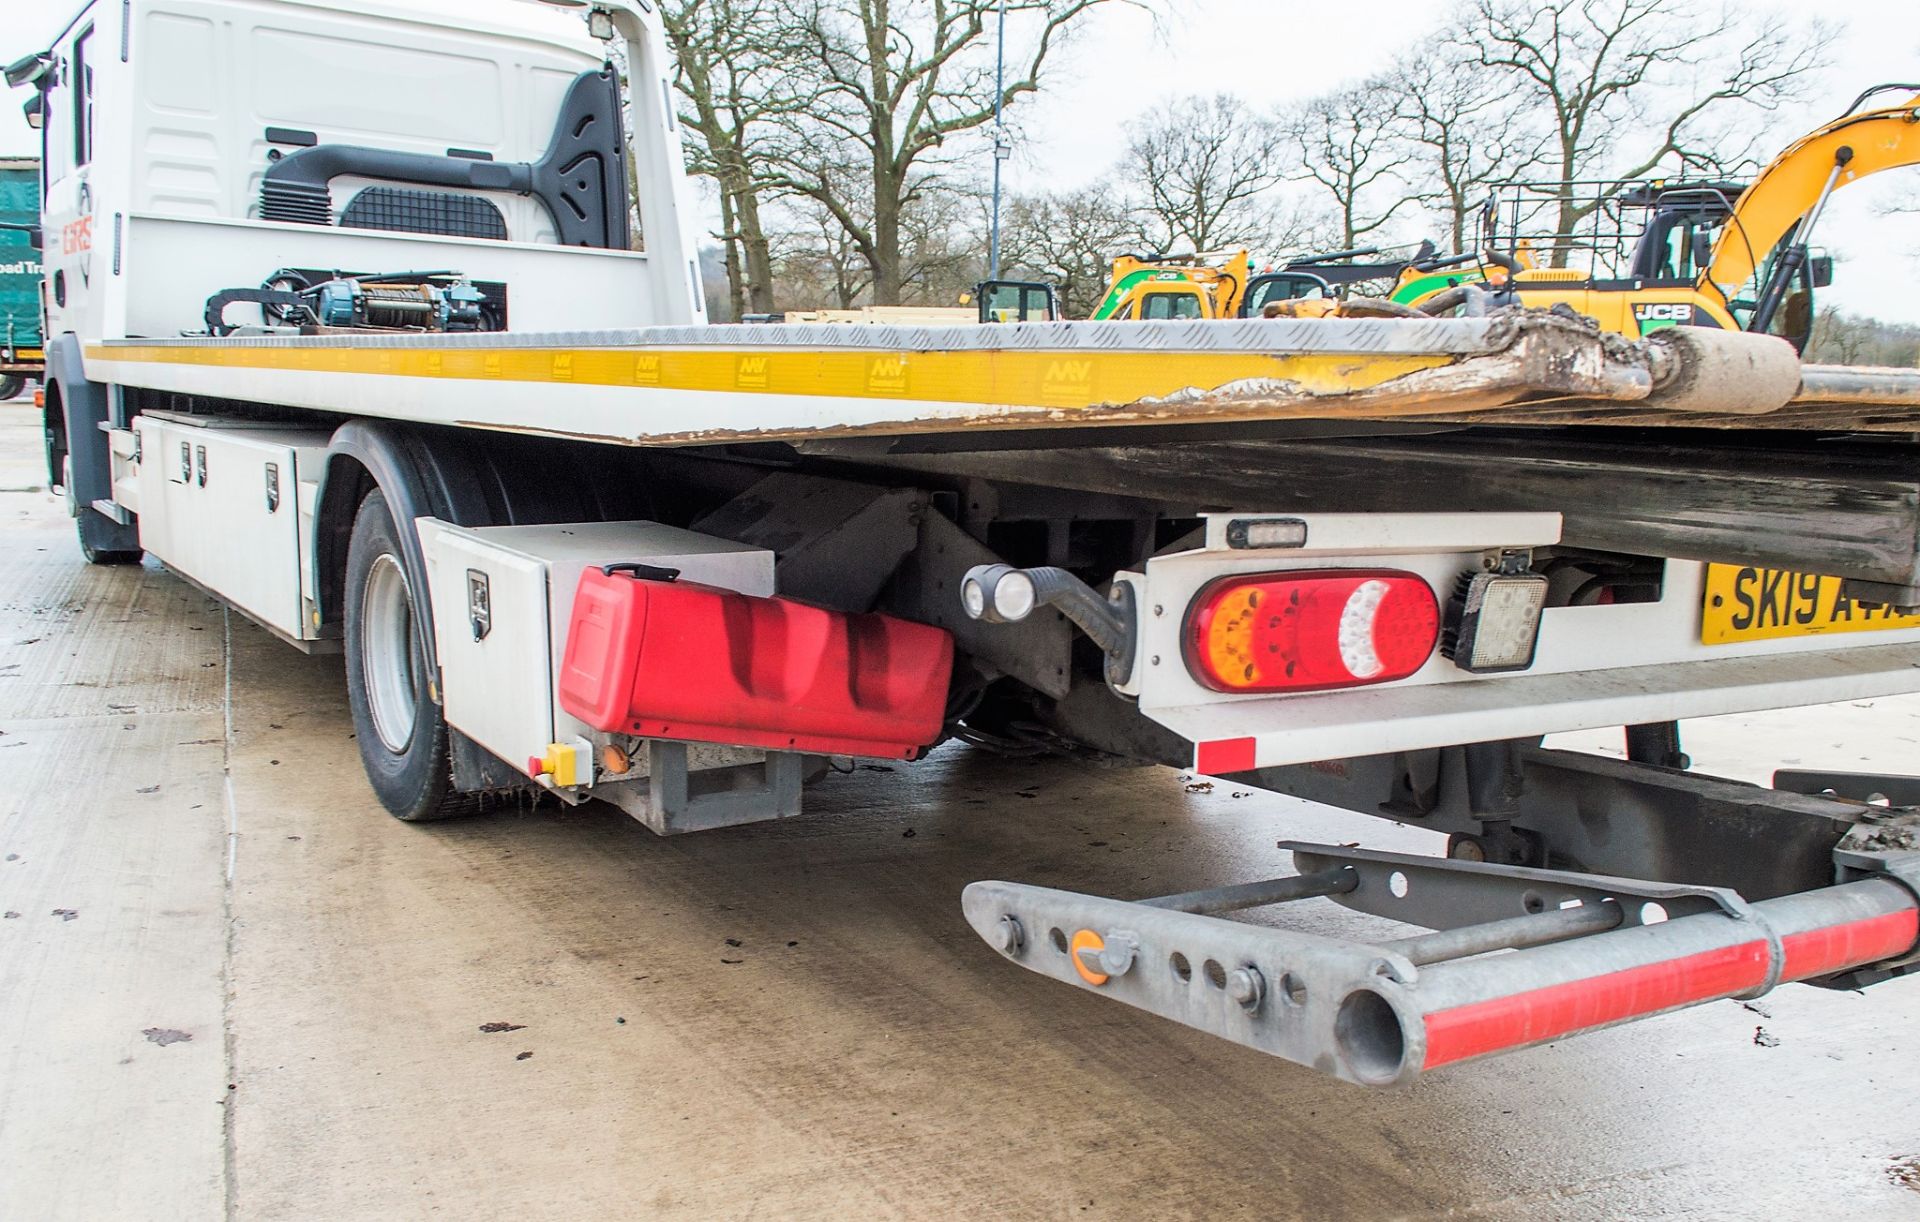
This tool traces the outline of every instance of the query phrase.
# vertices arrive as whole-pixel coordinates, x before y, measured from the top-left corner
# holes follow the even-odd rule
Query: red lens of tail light
[[[1341,569],[1235,575],[1216,580],[1201,590],[1190,607],[1184,636],[1187,667],[1198,681],[1213,690],[1232,693],[1323,690],[1387,682],[1409,677],[1432,656],[1441,621],[1436,596],[1421,576],[1403,571]]]

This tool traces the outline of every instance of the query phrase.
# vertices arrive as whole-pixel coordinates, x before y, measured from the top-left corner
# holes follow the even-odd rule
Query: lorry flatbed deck
[[[1262,320],[1185,323],[1054,323],[929,327],[800,325],[659,327],[589,332],[202,337],[106,340],[85,350],[90,378],[158,390],[336,411],[345,402],[366,415],[629,444],[693,444],[984,429],[1192,424],[1307,419],[1489,423],[1682,423],[1806,429],[1920,427],[1920,371],[1803,368],[1770,350],[1786,347],[1763,337],[1694,334],[1686,344],[1626,343],[1556,316],[1517,313],[1467,320]],[[1712,392],[1703,397],[1680,386],[1700,364],[1716,365]],[[537,387],[542,410],[528,412],[526,394]],[[1728,362],[1741,363],[1744,380],[1725,376]],[[701,411],[677,410],[698,395]]]

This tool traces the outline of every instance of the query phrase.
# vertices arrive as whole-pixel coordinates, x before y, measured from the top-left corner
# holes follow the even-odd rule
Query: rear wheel
[[[26,387],[26,380],[22,375],[7,374],[0,376],[0,401],[6,401],[18,397]]]
[[[412,588],[397,530],[383,493],[375,489],[362,502],[349,540],[345,585],[344,646],[348,693],[359,749],[370,784],[388,812],[405,821],[424,821],[469,813],[474,803],[451,789],[447,728],[440,708],[428,691],[429,665],[419,627],[427,613],[424,592]]]

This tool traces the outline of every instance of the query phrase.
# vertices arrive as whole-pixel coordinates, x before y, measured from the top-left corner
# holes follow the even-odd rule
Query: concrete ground
[[[609,807],[515,812],[416,828],[391,820],[360,778],[337,660],[296,654],[158,568],[88,569],[40,469],[35,413],[0,405],[0,1084],[0,1218],[42,1219],[696,1217],[1525,1217],[1920,1217],[1920,979],[1852,996],[1790,986],[1750,1007],[1730,1001],[1437,1074],[1403,1091],[1365,1092],[1049,982],[1002,962],[961,921],[959,889],[989,876],[1130,896],[1286,873],[1281,836],[1430,849],[1429,835],[1220,784],[1193,793],[1176,773],[942,752],[916,769],[871,769],[821,785],[804,820],[663,841]],[[1690,726],[1688,744],[1701,767],[1755,780],[1786,759],[1838,767],[1912,767],[1920,700],[1885,701]],[[1365,918],[1313,900],[1288,917],[1322,930],[1360,929]]]

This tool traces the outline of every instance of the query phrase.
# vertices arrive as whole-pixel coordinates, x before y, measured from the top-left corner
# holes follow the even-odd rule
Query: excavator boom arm
[[[1835,189],[1888,169],[1920,164],[1920,93],[1897,105],[1849,114],[1802,137],[1776,157],[1742,195],[1716,246],[1699,288],[1729,301],[1752,277],[1758,264],[1815,204],[1833,173],[1840,148],[1851,148],[1852,154],[1834,183]]]

